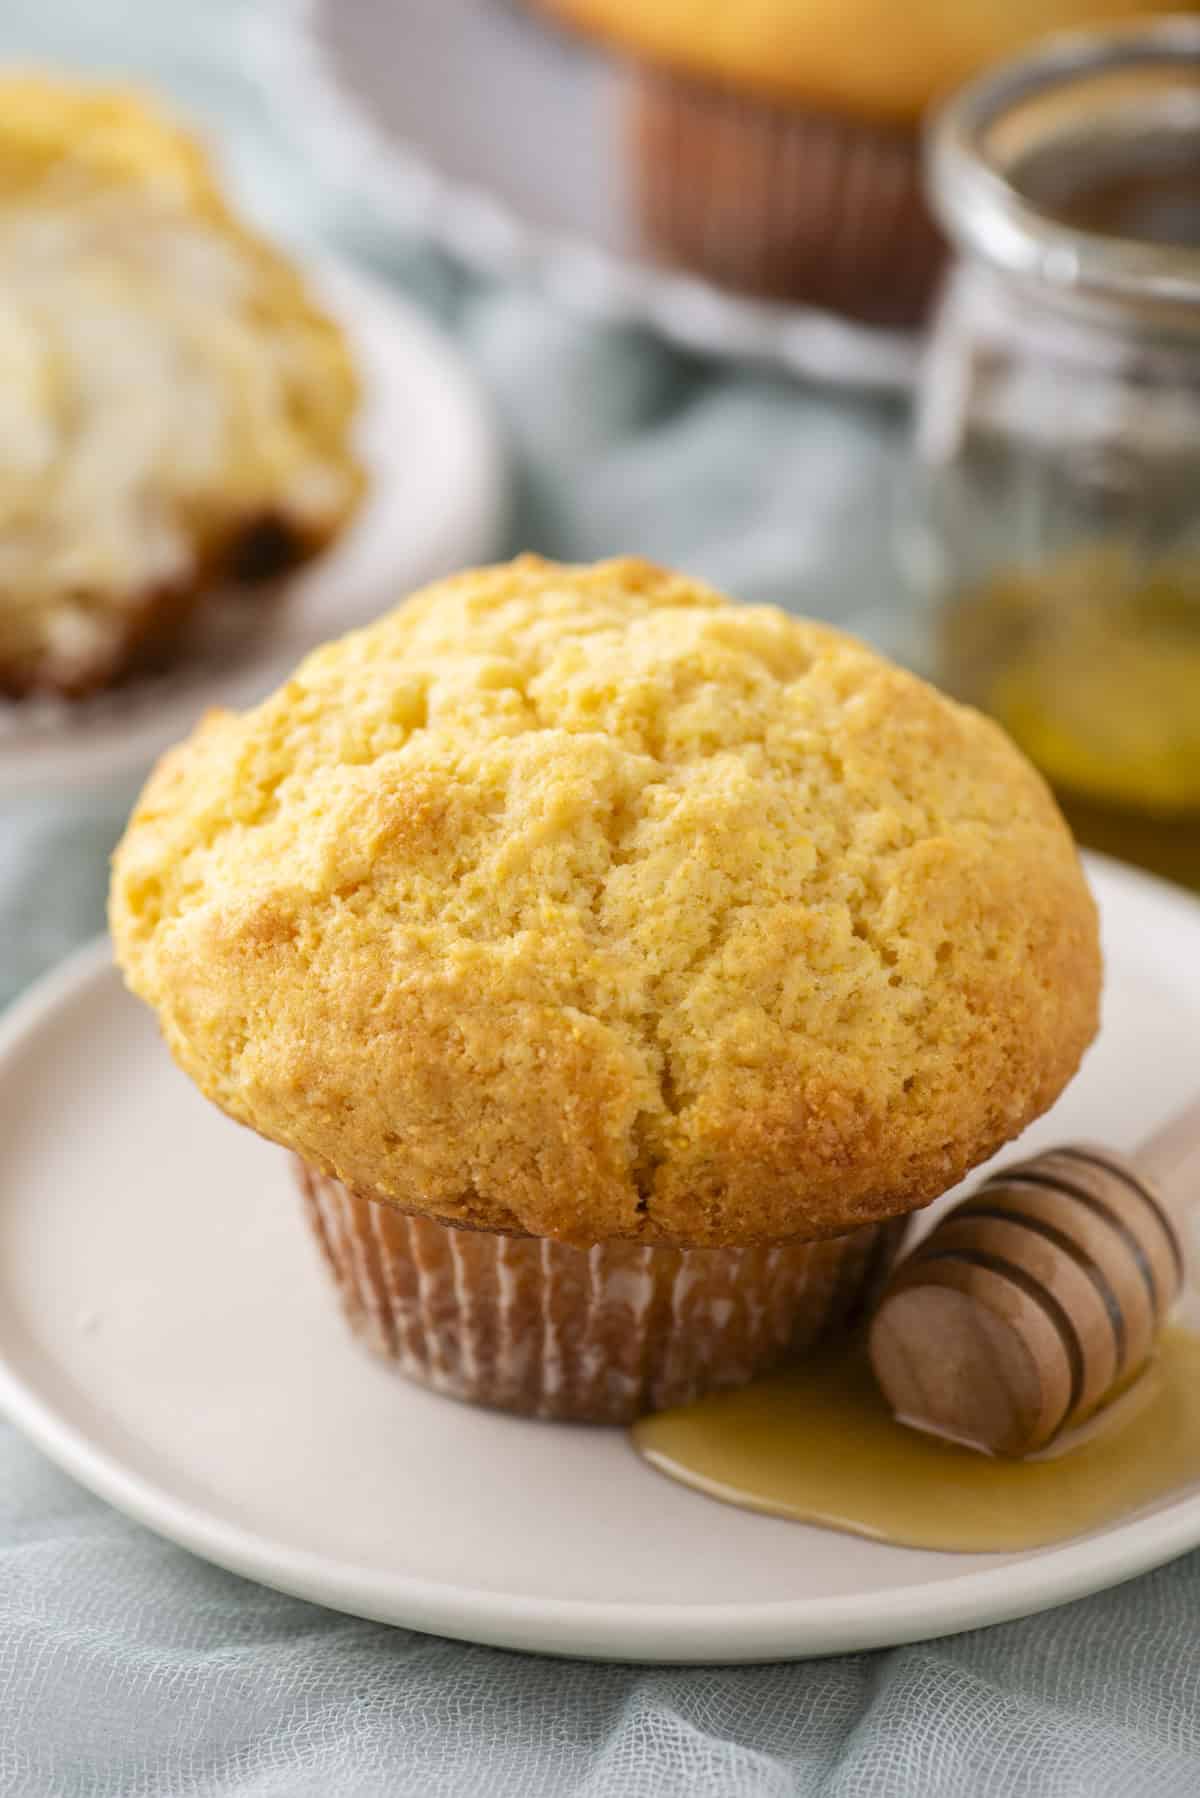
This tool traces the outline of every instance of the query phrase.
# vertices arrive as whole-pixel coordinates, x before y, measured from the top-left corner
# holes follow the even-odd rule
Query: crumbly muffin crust
[[[634,560],[570,569],[529,558],[434,585],[372,627],[319,650],[256,711],[213,714],[154,771],[115,858],[110,919],[129,985],[155,1008],[179,1064],[229,1113],[360,1192],[463,1226],[584,1242],[615,1238],[703,1246],[836,1234],[926,1203],[1043,1112],[1071,1076],[1096,1027],[1100,970],[1095,912],[1069,834],[1043,782],[999,729],[836,631],[765,607],[734,607],[698,583]]]

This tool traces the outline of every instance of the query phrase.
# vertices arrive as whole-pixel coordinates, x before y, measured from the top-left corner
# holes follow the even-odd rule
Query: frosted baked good
[[[340,530],[359,496],[362,478],[348,439],[358,388],[341,332],[312,301],[294,268],[234,218],[193,140],[133,93],[27,76],[0,78],[0,693],[86,693],[169,651],[196,607],[220,578],[274,574],[322,547]]]

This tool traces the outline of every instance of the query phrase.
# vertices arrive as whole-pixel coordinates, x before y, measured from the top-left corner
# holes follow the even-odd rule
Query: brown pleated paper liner
[[[582,1249],[543,1239],[458,1230],[364,1197],[297,1160],[296,1168],[309,1216],[355,1332],[406,1376],[455,1398],[541,1418],[615,1424],[747,1381],[804,1349],[848,1318],[885,1265],[896,1237],[895,1226],[874,1226],[828,1241],[725,1249],[679,1249],[613,1241]]]
[[[708,277],[722,286],[770,299],[802,303],[880,325],[913,327],[925,316],[944,261],[945,246],[923,199],[918,133],[782,106],[648,69],[632,74],[629,107],[635,207],[642,240],[660,259]]]

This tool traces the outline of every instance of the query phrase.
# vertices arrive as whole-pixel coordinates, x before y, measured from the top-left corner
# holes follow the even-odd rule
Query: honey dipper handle
[[[1138,1147],[1133,1158],[1137,1167],[1154,1185],[1164,1207],[1178,1220],[1194,1207],[1200,1210],[1200,1094],[1186,1109],[1172,1118]]]
[[[1128,1157],[1102,1144],[1072,1143],[990,1173],[972,1195],[957,1205],[894,1271],[869,1326],[869,1352],[875,1375],[895,1415],[905,1422],[995,1453],[1021,1456],[1037,1451],[1089,1416],[1144,1365],[1187,1277],[1189,1211],[1200,1215],[1200,1096]]]

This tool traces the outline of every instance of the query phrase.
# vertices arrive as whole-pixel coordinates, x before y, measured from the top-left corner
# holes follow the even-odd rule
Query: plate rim
[[[136,776],[213,704],[247,705],[283,680],[302,657],[319,644],[320,636],[289,628],[285,610],[274,633],[268,633],[244,656],[220,669],[181,669],[163,680],[161,692],[143,690],[123,718],[120,689],[83,703],[83,712],[72,714],[70,701],[63,701],[63,717],[30,736],[0,737],[0,798],[97,788]],[[359,262],[318,245],[290,243],[278,234],[276,239],[318,299],[347,326],[353,352],[356,308],[395,329],[409,346],[409,366],[432,372],[453,417],[459,460],[455,505],[445,511],[464,554],[451,554],[446,527],[430,535],[424,558],[429,571],[416,577],[418,584],[502,550],[512,506],[511,476],[500,421],[484,384],[459,346],[412,297]],[[323,556],[337,552],[337,542],[284,580],[319,580]],[[354,616],[343,628],[360,628],[368,619]],[[364,394],[363,423],[370,396]],[[177,730],[177,717],[190,715]]]
[[[778,365],[821,386],[867,393],[906,394],[914,388],[921,361],[921,334],[861,325],[813,307],[789,306],[726,292],[703,277],[656,268],[566,233],[542,231],[481,188],[446,176],[419,149],[376,122],[334,68],[316,27],[321,0],[258,0],[246,22],[249,71],[276,120],[299,138],[307,135],[345,191],[366,196],[380,217],[397,229],[420,234],[486,275],[531,279],[553,298],[606,323],[649,325],[670,342],[690,352]]]
[[[285,1546],[177,1496],[160,1483],[125,1466],[62,1416],[13,1363],[0,1342],[0,1411],[68,1476],[145,1527],[230,1572],[330,1609],[397,1626],[494,1646],[576,1658],[656,1663],[731,1665],[876,1649],[947,1635],[1037,1614],[1134,1578],[1200,1545],[1200,1494],[1181,1497],[1167,1507],[1077,1539],[940,1581],[824,1598],[788,1598],[757,1603],[674,1604],[540,1597],[425,1580],[410,1574],[379,1575],[371,1566]],[[83,945],[34,983],[0,1014],[0,1085],[32,1039],[100,985],[121,980],[106,935]],[[1102,855],[1088,854],[1084,863],[1099,885],[1129,890],[1157,907],[1165,906],[1200,932],[1200,899],[1166,881]]]

